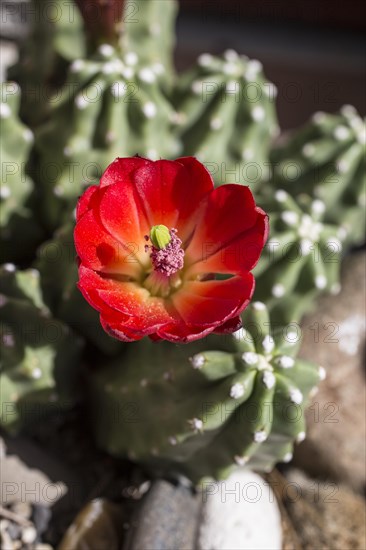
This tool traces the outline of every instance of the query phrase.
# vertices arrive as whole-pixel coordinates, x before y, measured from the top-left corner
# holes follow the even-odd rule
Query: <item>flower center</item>
[[[184,262],[184,250],[181,248],[182,242],[177,235],[177,230],[173,228],[169,230],[165,225],[156,225],[151,228],[150,236],[145,236],[146,241],[151,241],[151,245],[145,245],[145,251],[150,252],[150,256],[154,271],[163,275],[170,277],[183,268]]]

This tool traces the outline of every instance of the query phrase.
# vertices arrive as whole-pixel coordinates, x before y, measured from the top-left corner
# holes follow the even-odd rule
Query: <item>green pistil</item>
[[[169,229],[164,225],[156,225],[151,228],[150,233],[150,240],[153,245],[160,250],[165,249],[171,241],[171,237]]]

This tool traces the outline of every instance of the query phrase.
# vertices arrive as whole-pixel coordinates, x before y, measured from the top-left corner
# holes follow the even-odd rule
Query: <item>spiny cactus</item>
[[[266,190],[259,199],[259,203],[270,216],[270,237],[254,273],[256,277],[255,299],[265,302],[269,308],[272,316],[277,322],[285,325],[293,321],[298,322],[312,303],[313,298],[323,291],[329,291],[337,295],[340,289],[339,274],[344,233],[342,228],[324,222],[326,207],[322,201],[303,194],[301,203],[296,201],[282,188],[274,192]]]
[[[234,50],[228,50],[221,58],[206,53],[200,56],[196,65],[179,79],[175,93],[175,104],[180,122],[178,131],[184,146],[184,154],[193,155],[206,164],[218,184],[227,183],[239,183],[244,181],[252,187],[258,186],[268,170],[267,163],[271,138],[277,134],[278,130],[274,105],[276,90],[274,85],[266,81],[259,61],[240,56]]]
[[[126,3],[124,11],[121,39],[122,49],[127,52],[135,52],[138,56],[142,64],[150,66],[155,66],[160,74],[160,78],[163,84],[172,85],[174,75],[173,58],[173,50],[175,43],[175,21],[178,9],[178,5],[177,0],[135,0]]]
[[[77,288],[78,274],[75,249],[73,239],[73,224],[70,222],[56,232],[52,240],[46,242],[38,249],[38,259],[35,265],[39,271],[44,300],[54,316],[66,323],[76,332],[80,334],[88,340],[90,345],[94,345],[102,352],[109,355],[118,353],[122,347],[122,343],[108,336],[102,328],[99,319],[99,315],[85,300]]]
[[[177,156],[179,146],[172,136],[171,129],[174,122],[174,111],[161,92],[159,82],[159,70],[155,65],[149,66],[141,65],[137,54],[130,52],[121,57],[120,53],[110,45],[104,43],[92,58],[75,60],[71,66],[60,103],[54,108],[51,119],[37,134],[36,146],[40,154],[40,177],[44,192],[44,220],[49,227],[54,228],[67,220],[85,184],[95,182],[111,161],[118,156],[131,156],[137,153],[152,158]]]
[[[33,0],[28,10],[32,13],[31,20],[33,24],[29,36],[21,46],[19,60],[9,71],[9,77],[19,83],[23,90],[21,106],[21,116],[27,123],[33,127],[43,120],[48,113],[49,101],[54,91],[65,77],[65,72],[68,65],[74,58],[81,57],[85,52],[85,42],[82,32],[82,21],[77,8],[72,1],[66,2],[62,0]]]
[[[34,185],[27,173],[26,167],[28,160],[29,152],[33,142],[33,135],[30,129],[21,123],[18,117],[18,111],[20,99],[20,90],[18,85],[14,82],[1,83],[1,95],[0,114],[2,136],[0,150],[1,164],[0,213],[1,245],[0,262],[22,261],[30,258],[37,244],[43,235],[41,229],[34,218],[33,210],[34,204]]]
[[[5,264],[0,270],[0,298],[2,363],[0,376],[1,408],[0,424],[11,432],[15,432],[32,421],[43,421],[47,412],[59,411],[73,405],[76,388],[75,384],[83,345],[82,340],[74,335],[67,326],[52,317],[49,310],[44,304],[40,287],[39,274],[36,270],[16,271],[14,264]]]
[[[304,127],[292,134],[284,144],[276,147],[272,153],[272,161],[274,165],[274,182],[277,187],[285,188],[300,202],[304,193],[309,194],[323,201],[326,209],[324,215],[325,221],[342,227],[347,244],[359,244],[365,241],[365,216],[366,194],[365,163],[365,149],[366,131],[365,122],[351,105],[346,105],[337,114],[315,113],[312,118]]]
[[[208,476],[217,479],[227,476],[234,467],[246,464],[252,469],[269,470],[276,461],[289,461],[294,440],[302,440],[305,436],[303,409],[310,391],[323,376],[324,370],[297,358],[298,335],[284,330],[271,332],[268,312],[263,303],[254,303],[244,314],[244,327],[236,335],[224,338],[211,337],[198,343],[178,347],[165,343],[140,342],[129,346],[124,356],[100,368],[90,376],[91,393],[90,398],[93,426],[99,446],[116,456],[126,456],[155,470],[184,474],[196,483]],[[203,351],[211,348],[218,351]]]

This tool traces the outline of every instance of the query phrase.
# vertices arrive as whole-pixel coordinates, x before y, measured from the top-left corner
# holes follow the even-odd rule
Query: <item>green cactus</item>
[[[30,129],[21,123],[18,117],[18,111],[20,99],[20,90],[18,85],[14,82],[1,83],[1,96],[0,113],[2,136],[0,149],[1,161],[0,215],[1,243],[0,263],[29,260],[42,237],[42,232],[34,217],[34,185],[32,179],[28,176],[26,168],[30,149],[33,142],[33,135]]]
[[[83,56],[85,52],[85,42],[82,32],[82,21],[78,9],[73,3],[62,0],[32,0],[32,19],[33,25],[28,37],[21,46],[19,60],[9,71],[9,77],[19,83],[24,92],[22,98],[20,113],[23,119],[32,127],[40,123],[48,114],[49,106],[49,101],[54,92],[65,77],[68,64],[74,59]]]
[[[178,132],[184,146],[184,154],[193,155],[206,164],[217,184],[228,183],[240,183],[244,182],[254,188],[260,184],[268,170],[267,164],[271,139],[277,134],[278,130],[274,105],[276,90],[274,85],[266,81],[259,61],[240,56],[234,50],[228,50],[221,58],[206,54],[199,56],[197,65],[179,78],[176,90],[174,103],[178,113],[179,126]]]
[[[271,331],[268,312],[263,303],[257,302],[248,308],[244,316],[245,330],[238,331],[234,337],[209,337],[203,341],[183,346],[145,341],[129,345],[125,355],[100,368],[90,376],[90,399],[93,427],[99,446],[115,456],[127,456],[153,470],[185,475],[196,483],[207,477],[219,479],[228,475],[232,469],[245,464],[252,469],[269,470],[276,461],[290,461],[294,439],[303,440],[305,433],[303,409],[311,390],[324,375],[325,370],[296,358],[299,343],[298,335],[284,330]],[[217,351],[203,351],[210,348]]]
[[[365,241],[365,216],[366,194],[365,165],[365,143],[366,131],[365,122],[351,105],[345,105],[338,114],[315,113],[310,121],[302,128],[291,135],[285,143],[274,148],[271,159],[274,165],[274,184],[289,191],[300,202],[305,192],[323,201],[326,208],[324,216],[325,222],[340,226],[345,236],[345,242],[350,245],[361,244]]]
[[[274,192],[267,190],[257,200],[269,215],[270,223],[270,236],[259,262],[254,271],[256,283],[255,299],[265,302],[276,322],[285,325],[291,322],[298,322],[306,311],[312,306],[313,300],[322,290],[337,294],[340,289],[339,275],[341,258],[343,231],[335,225],[325,223],[324,219],[326,208],[324,203],[318,199],[312,200],[310,196],[303,194],[301,202],[297,202],[282,188]]]
[[[73,223],[70,222],[58,230],[50,241],[45,242],[38,250],[38,259],[35,265],[39,271],[44,300],[53,315],[72,328],[75,332],[80,334],[92,345],[105,354],[110,355],[118,353],[124,345],[107,335],[100,324],[98,312],[91,307],[82,296],[76,285],[78,280],[78,272],[76,258],[76,253],[73,240]]]
[[[136,54],[130,52],[123,56],[109,44],[103,44],[91,59],[78,59],[72,63],[61,101],[53,110],[52,119],[40,129],[37,135],[36,147],[40,155],[40,178],[44,194],[43,218],[47,226],[53,229],[67,220],[86,184],[95,183],[111,161],[117,157],[139,154],[152,158],[177,156],[179,145],[172,136],[171,129],[174,122],[174,111],[161,92],[156,67],[141,65]]]
[[[174,76],[173,57],[173,50],[175,43],[175,38],[174,25],[178,10],[178,4],[176,0],[135,0],[132,2],[127,2],[125,6],[123,22],[123,31],[121,37],[121,43],[123,51],[136,53],[142,64],[155,67],[160,76],[161,81],[169,87],[172,85]]]
[[[62,410],[73,405],[76,394],[76,381],[83,343],[67,326],[52,317],[43,300],[40,287],[39,274],[36,270],[17,271],[13,264],[5,264],[0,270],[1,293],[0,297],[1,329],[1,373],[0,377],[1,409],[0,424],[13,434],[31,422],[44,421],[45,414]]]

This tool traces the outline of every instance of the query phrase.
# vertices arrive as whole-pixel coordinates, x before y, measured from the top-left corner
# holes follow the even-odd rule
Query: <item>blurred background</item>
[[[346,103],[354,105],[363,116],[366,112],[365,59],[365,31],[366,27],[365,6],[362,0],[339,1],[334,2],[270,0],[254,1],[230,0],[180,0],[180,11],[177,24],[177,35],[176,62],[178,69],[187,69],[201,52],[220,53],[229,47],[261,61],[268,79],[278,86],[277,106],[280,125],[283,129],[293,128],[305,122],[314,111],[323,110],[333,113]],[[10,63],[17,54],[11,41],[21,39],[26,33],[26,20],[20,16],[21,10],[13,9],[15,4],[27,5],[30,1],[1,0],[1,66]]]

